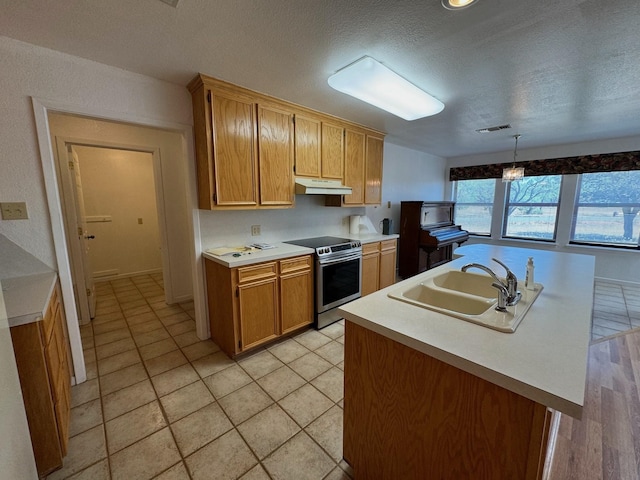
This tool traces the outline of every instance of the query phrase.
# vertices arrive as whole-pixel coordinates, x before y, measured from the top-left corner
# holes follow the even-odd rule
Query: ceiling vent
[[[503,130],[512,128],[510,124],[505,124],[503,125],[495,126],[486,128],[478,129],[477,128],[476,132],[481,133],[488,133]]]
[[[177,8],[177,3],[178,5],[179,0],[159,0],[162,2],[166,4],[171,6],[172,7]]]

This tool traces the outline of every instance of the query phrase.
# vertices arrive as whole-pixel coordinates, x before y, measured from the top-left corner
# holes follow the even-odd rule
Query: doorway
[[[161,233],[162,212],[157,206],[163,202],[161,171],[157,152],[135,150],[94,143],[88,144],[61,137],[56,137],[60,187],[63,199],[63,210],[76,304],[80,324],[86,324],[95,317],[96,305],[95,282],[119,279],[141,274],[164,273],[162,254],[166,250],[166,239]]]

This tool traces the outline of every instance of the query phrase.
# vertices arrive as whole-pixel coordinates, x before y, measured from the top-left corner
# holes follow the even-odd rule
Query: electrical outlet
[[[6,220],[28,219],[26,204],[25,202],[5,202],[0,204],[0,209],[2,213],[2,218]]]
[[[391,208],[391,201],[388,201],[387,206],[387,208]]]
[[[261,235],[261,226],[259,225],[252,225],[251,228],[251,235],[253,236],[257,236]]]

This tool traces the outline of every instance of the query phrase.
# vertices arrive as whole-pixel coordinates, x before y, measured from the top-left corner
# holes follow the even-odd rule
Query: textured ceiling
[[[520,148],[638,135],[640,131],[640,0],[482,0],[466,10],[454,12],[443,9],[439,0],[180,0],[176,9],[157,0],[70,0],[56,3],[49,0],[0,0],[0,34],[13,38],[183,85],[200,72],[383,130],[394,143],[446,157],[513,149],[513,134],[521,133]],[[330,74],[366,54],[372,56],[445,103],[443,113],[410,123],[330,89],[326,80]],[[514,128],[488,134],[478,134],[475,129],[508,123]]]

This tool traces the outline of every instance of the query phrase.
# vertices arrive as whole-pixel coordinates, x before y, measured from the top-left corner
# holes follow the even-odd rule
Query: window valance
[[[555,175],[562,174],[575,174],[614,171],[640,170],[640,151],[612,153],[550,159],[536,160],[517,162],[516,166],[525,168],[525,176]],[[503,169],[512,165],[512,161],[507,163],[454,167],[450,169],[450,181],[495,178],[501,178]]]

